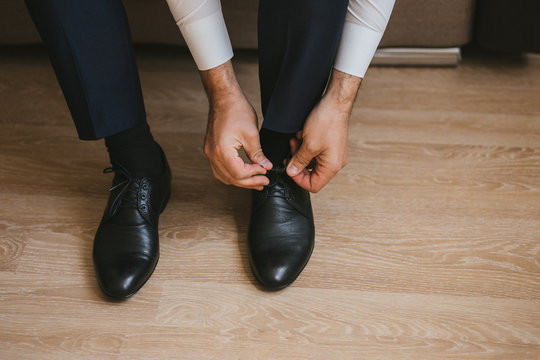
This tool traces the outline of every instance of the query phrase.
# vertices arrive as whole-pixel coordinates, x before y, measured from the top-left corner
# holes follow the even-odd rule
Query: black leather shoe
[[[111,168],[104,169],[104,173],[114,172],[113,186],[109,190],[111,194],[102,219],[94,240],[93,253],[93,260],[99,286],[105,294],[112,298],[123,299],[130,297],[140,289],[150,277],[156,267],[159,256],[158,225],[159,215],[164,209],[170,196],[171,173],[164,154],[163,159],[166,168],[162,176],[133,176],[122,166],[113,164]]]
[[[281,289],[291,284],[299,275],[307,264],[313,250],[315,230],[309,192],[298,186],[286,173],[283,167],[266,172],[270,182],[262,191],[252,191],[252,200],[251,219],[248,234],[248,246],[251,266],[255,276],[264,287],[275,290]]]

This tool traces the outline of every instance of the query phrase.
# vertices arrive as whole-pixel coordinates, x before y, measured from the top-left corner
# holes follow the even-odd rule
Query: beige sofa
[[[474,0],[397,0],[393,14],[380,47],[406,47],[439,48],[459,47],[471,42],[474,7]],[[142,43],[184,44],[181,36],[168,10],[165,0],[123,0],[131,25],[131,29],[134,42]],[[258,0],[222,0],[222,6],[234,48],[253,49],[257,47],[256,23]],[[40,38],[35,30],[22,0],[0,0],[0,44],[22,44],[39,42]]]

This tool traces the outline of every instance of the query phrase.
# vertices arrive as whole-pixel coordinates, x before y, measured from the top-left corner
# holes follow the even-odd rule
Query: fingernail
[[[266,158],[259,164],[261,167],[265,167],[263,166],[268,163],[268,160]]]
[[[292,164],[289,168],[289,174],[293,176],[297,175],[298,171],[297,167],[293,165]]]

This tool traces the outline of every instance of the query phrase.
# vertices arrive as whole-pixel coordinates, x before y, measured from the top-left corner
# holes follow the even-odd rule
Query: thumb
[[[266,157],[263,152],[260,143],[257,136],[257,139],[253,141],[247,143],[243,146],[247,156],[253,164],[258,164],[265,168],[266,170],[270,170],[273,166],[271,162]]]
[[[308,151],[304,141],[300,147],[298,151],[294,154],[287,167],[287,174],[292,177],[298,174],[307,167],[312,160],[317,154]]]

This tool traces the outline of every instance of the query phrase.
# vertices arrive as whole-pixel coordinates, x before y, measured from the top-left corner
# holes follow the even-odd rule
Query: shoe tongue
[[[132,208],[136,208],[138,205],[138,187],[137,182],[133,182],[133,183],[129,185],[122,197],[121,202],[121,207]]]
[[[273,182],[276,182],[280,180],[280,179],[284,179],[284,177],[288,176],[286,173],[285,168],[275,168],[268,171],[267,171],[266,175],[269,179],[270,180],[270,184],[268,185],[272,185]]]
[[[286,197],[288,196],[287,175],[284,168],[276,168],[278,169],[273,169],[267,172],[267,175],[270,181],[269,185],[267,187],[269,193],[275,196],[279,196]]]
[[[113,206],[113,211],[111,221],[112,222],[118,225],[126,225],[141,224],[145,222],[145,220],[139,211],[138,194],[139,182],[137,179],[129,178],[128,179],[122,180],[117,179],[117,187],[114,191],[115,203]]]

